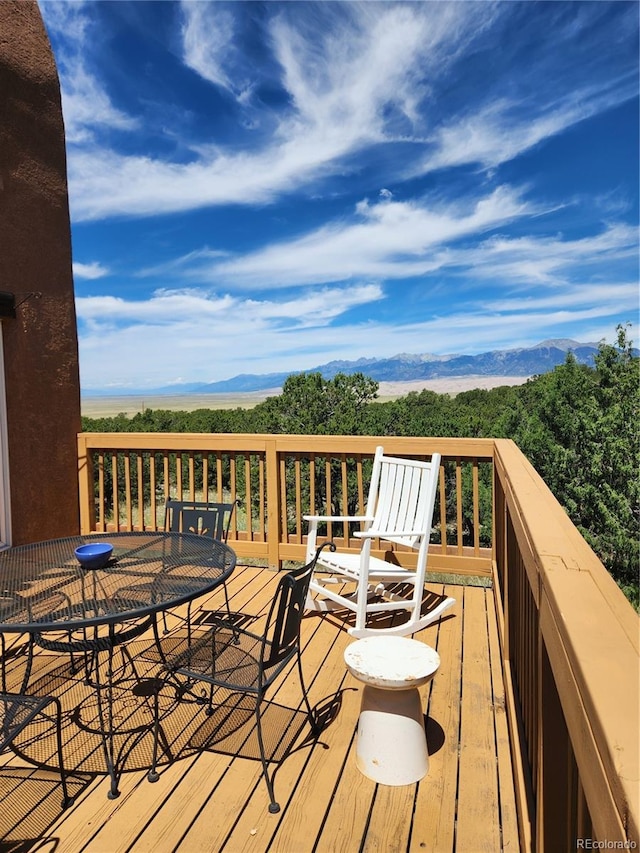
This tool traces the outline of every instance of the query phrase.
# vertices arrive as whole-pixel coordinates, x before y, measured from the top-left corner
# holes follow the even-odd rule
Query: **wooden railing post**
[[[78,465],[80,530],[81,534],[89,533],[95,529],[95,517],[94,486],[92,456],[85,438],[86,434],[78,434]]]
[[[282,512],[280,483],[279,460],[277,441],[274,437],[266,440],[265,446],[266,483],[267,503],[267,538],[268,564],[271,569],[279,570],[283,564],[280,557],[281,525]]]

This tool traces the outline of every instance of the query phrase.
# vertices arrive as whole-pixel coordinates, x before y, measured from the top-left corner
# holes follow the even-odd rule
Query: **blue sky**
[[[635,344],[638,313],[638,5],[634,2],[204,2],[39,2],[60,73],[65,122],[82,388],[121,391],[226,379],[238,374],[305,370],[331,360],[413,353],[467,353],[533,345],[547,338],[614,341],[616,324],[630,321]]]

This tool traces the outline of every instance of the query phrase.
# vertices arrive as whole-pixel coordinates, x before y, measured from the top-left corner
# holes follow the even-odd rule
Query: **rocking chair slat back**
[[[369,502],[365,515],[370,515],[373,509],[374,519],[370,526],[372,532],[378,530],[384,532],[384,539],[416,549],[425,536],[429,537],[437,487],[437,476],[432,475],[433,470],[439,470],[440,456],[436,454],[429,463],[412,460],[379,456],[379,466],[378,483],[372,478]]]

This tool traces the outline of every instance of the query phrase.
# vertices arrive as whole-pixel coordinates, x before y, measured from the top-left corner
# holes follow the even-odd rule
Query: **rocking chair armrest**
[[[386,539],[393,538],[422,536],[423,532],[419,530],[379,530],[371,528],[365,531],[354,531],[354,537],[367,538],[381,538]]]
[[[362,521],[372,521],[374,517],[368,516],[334,516],[312,515],[304,515],[303,518],[306,521],[333,521],[338,522],[351,521],[355,522]]]

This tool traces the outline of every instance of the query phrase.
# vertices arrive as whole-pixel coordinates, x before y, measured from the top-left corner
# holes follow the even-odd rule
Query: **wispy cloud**
[[[66,138],[68,144],[92,144],[99,129],[110,128],[122,131],[134,131],[138,124],[137,120],[114,105],[109,95],[98,78],[89,67],[93,36],[87,11],[91,4],[91,0],[81,0],[71,3],[61,3],[56,0],[47,0],[40,4],[50,32],[64,35],[63,46],[57,53],[56,62],[60,78]]]
[[[487,170],[509,161],[540,143],[561,133],[571,126],[620,104],[637,94],[637,82],[629,76],[614,87],[607,86],[602,90],[585,88],[576,92],[559,104],[552,102],[541,104],[532,102],[526,110],[521,99],[494,101],[472,114],[455,117],[452,121],[437,128],[430,139],[434,149],[413,170],[414,175],[454,166],[478,164]]]
[[[379,285],[370,282],[348,289],[323,288],[301,293],[292,298],[276,302],[271,300],[241,299],[228,294],[220,295],[199,290],[158,290],[147,300],[136,300],[110,296],[78,297],[76,301],[79,320],[97,326],[108,326],[118,322],[133,324],[207,323],[211,320],[230,320],[239,316],[250,330],[251,324],[289,319],[297,327],[321,325],[353,308],[382,298],[382,291]]]
[[[638,301],[637,285],[632,282],[613,282],[608,279],[597,283],[582,283],[565,287],[561,290],[536,292],[527,296],[492,299],[487,301],[486,309],[503,314],[533,314],[550,309],[560,310],[566,313],[578,309],[590,308],[594,305],[598,305],[598,313],[611,314],[618,310],[632,312],[636,309]]]
[[[270,245],[263,250],[245,254],[238,258],[208,261],[200,257],[197,266],[184,259],[183,275],[203,281],[222,280],[239,288],[279,288],[373,277],[387,280],[434,276],[447,271],[477,284],[490,280],[495,284],[508,283],[510,289],[543,285],[559,287],[579,271],[591,270],[595,276],[604,273],[612,263],[633,262],[637,259],[637,230],[622,223],[607,225],[598,233],[576,239],[544,235],[515,237],[499,234],[483,239],[485,233],[515,222],[523,222],[544,212],[543,208],[525,200],[510,188],[500,187],[484,198],[437,205],[391,201],[387,197],[376,203],[364,201],[357,205],[353,220],[330,224],[295,240]]]
[[[441,254],[439,266],[473,271],[473,279],[508,282],[514,288],[537,286],[557,286],[565,284],[578,271],[582,277],[589,273],[607,278],[610,265],[629,262],[629,275],[633,278],[637,262],[637,229],[622,223],[615,223],[603,227],[600,232],[574,239],[544,235],[520,237],[495,236],[472,247],[463,247],[455,251]]]
[[[75,300],[81,331],[80,347],[83,376],[100,376],[100,385],[107,382],[125,387],[129,384],[130,359],[143,353],[147,365],[146,382],[150,387],[174,380],[180,375],[188,375],[194,380],[211,381],[229,376],[229,354],[239,355],[239,369],[259,369],[257,362],[264,362],[265,352],[271,357],[281,358],[291,371],[300,367],[300,353],[310,349],[309,333],[329,330],[332,321],[353,309],[383,299],[380,285],[370,283],[347,289],[331,288],[315,289],[278,302],[265,299],[239,299],[227,294],[221,296],[201,291],[157,291],[147,301],[110,297],[80,297]],[[166,344],[163,339],[169,327],[172,335],[171,362],[180,373],[167,377]],[[243,347],[242,341],[250,342],[251,346]],[[328,344],[328,349],[334,354],[333,344]]]
[[[437,247],[465,236],[476,235],[535,212],[536,208],[519,197],[518,193],[507,187],[500,187],[485,197],[433,206],[426,203],[393,201],[385,197],[374,203],[364,200],[357,205],[353,222],[330,224],[298,239],[272,245],[265,249],[213,265],[205,274],[224,277],[240,287],[283,287],[302,284],[339,281],[367,276],[406,278],[428,272],[437,266],[435,252]]]
[[[567,3],[546,4],[543,13],[548,37],[543,44],[531,50],[531,39],[539,39],[539,34],[528,27],[526,7],[515,7],[514,18],[521,17],[524,28],[518,35],[517,50],[523,55],[521,64],[513,64],[510,48],[503,44],[491,50],[491,64],[496,69],[504,68],[505,74],[486,74],[489,84],[478,92],[474,103],[465,104],[436,124],[429,134],[429,149],[418,165],[414,164],[414,175],[453,166],[474,165],[488,170],[508,162],[581,122],[612,109],[638,95],[638,74],[630,60],[634,50],[630,41],[620,36],[637,30],[637,11],[632,4],[620,4],[614,16],[608,15],[607,4],[575,4],[567,15]],[[618,45],[618,56],[602,50],[603,43]]]
[[[68,142],[84,144],[70,159],[71,204],[74,217],[78,222],[113,216],[144,216],[195,209],[209,205],[271,203],[277,196],[349,167],[344,159],[357,151],[400,139],[421,143],[398,173],[419,174],[455,165],[479,164],[488,169],[507,161],[574,124],[622,102],[637,92],[637,80],[632,75],[561,94],[549,83],[525,105],[517,88],[511,98],[490,89],[476,112],[463,111],[430,127],[423,106],[429,103],[430,92],[473,41],[479,39],[504,13],[503,5],[487,3],[363,4],[329,4],[318,6],[309,19],[283,6],[263,23],[273,53],[269,73],[280,68],[279,84],[289,99],[290,108],[277,116],[271,135],[250,151],[207,149],[206,140],[193,146],[201,155],[187,163],[123,153],[102,144],[90,145],[96,127],[135,130],[139,121],[116,106],[90,69],[90,27],[84,4],[42,3],[50,28],[67,28],[67,50],[59,54]],[[239,22],[246,4],[183,2],[182,47],[185,64],[208,82],[231,93],[240,102],[249,100],[251,92],[261,82],[264,69],[252,68],[238,47]],[[539,77],[554,73],[548,56]]]
[[[183,17],[181,31],[183,60],[186,66],[194,71],[204,79],[226,90],[241,102],[246,101],[251,93],[252,83],[248,65],[237,43],[237,27],[238,19],[231,8],[226,8],[223,3],[195,3],[190,0],[182,0],[181,7]]]
[[[416,105],[426,86],[425,73],[450,61],[462,44],[474,36],[481,10],[465,10],[458,4],[418,6],[358,5],[333,6],[329,4],[317,8],[323,24],[334,24],[338,15],[340,26],[302,28],[286,7],[269,22],[274,59],[281,70],[280,82],[291,106],[277,118],[272,134],[252,152],[201,148],[202,155],[188,163],[179,163],[148,156],[125,154],[101,145],[79,147],[70,158],[69,175],[72,213],[77,222],[113,216],[142,216],[194,209],[208,205],[266,203],[283,193],[344,169],[347,155],[398,136],[401,126],[406,136],[416,115]],[[229,57],[234,55],[232,7],[193,3],[185,5],[184,47],[187,64],[207,80],[236,94],[246,86],[233,84],[225,68]],[[96,123],[125,128],[134,121],[114,108],[97,82],[87,72],[85,28],[78,27],[74,55],[67,60],[62,83],[70,98],[71,141],[88,142],[84,134],[97,103]],[[205,16],[210,26],[199,26]],[[491,18],[487,4],[484,20]],[[61,24],[52,13],[53,26]],[[76,12],[80,21],[82,6]]]

